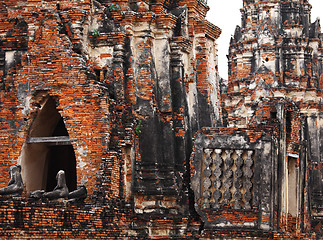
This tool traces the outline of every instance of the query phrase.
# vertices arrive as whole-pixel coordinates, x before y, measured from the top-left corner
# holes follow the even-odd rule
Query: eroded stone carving
[[[9,182],[8,183],[7,187],[1,188],[0,191],[0,195],[20,195],[22,192],[24,188],[24,187],[21,175],[21,166],[19,165],[14,165],[16,166],[11,166],[9,171],[11,178]]]
[[[46,194],[44,190],[38,190],[34,191],[29,194],[29,199],[34,200],[45,199],[47,198],[53,200],[59,198],[65,197],[66,191],[66,189],[64,189],[64,180],[66,179],[61,179],[57,186],[52,192],[47,192]],[[72,202],[80,200],[84,200],[87,196],[87,190],[85,186],[83,185],[79,185],[76,190],[73,191],[68,193],[67,198]],[[59,178],[63,178],[61,175],[60,177],[56,177]]]
[[[68,194],[68,197],[69,201],[73,201],[82,200],[86,198],[87,196],[87,190],[85,186],[83,185],[79,185],[76,190],[73,191]]]
[[[42,199],[42,197],[45,192],[44,190],[35,190],[37,191],[30,192],[29,197],[30,199],[35,200],[39,200],[41,197]]]
[[[57,185],[52,192],[45,192],[43,195],[43,197],[49,199],[49,200],[53,200],[61,198],[67,198],[69,193],[69,192],[68,188],[66,184],[65,173],[63,170],[61,170],[57,173],[56,177],[57,181]]]

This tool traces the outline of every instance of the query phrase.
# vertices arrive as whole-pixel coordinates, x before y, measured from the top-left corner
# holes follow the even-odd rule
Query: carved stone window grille
[[[218,149],[204,149],[203,154],[201,181],[201,202],[204,209],[212,208],[219,209],[223,209],[227,208],[236,209],[251,210],[252,208],[254,179],[253,180],[254,172],[255,150]]]

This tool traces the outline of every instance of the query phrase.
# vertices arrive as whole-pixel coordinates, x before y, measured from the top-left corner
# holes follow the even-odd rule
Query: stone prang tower
[[[274,180],[276,187],[273,193],[271,205],[276,214],[273,221],[273,225],[278,224],[280,228],[301,231],[313,230],[322,231],[322,210],[323,172],[322,168],[323,156],[323,93],[322,35],[319,18],[311,23],[311,6],[308,0],[286,0],[276,1],[244,0],[241,12],[241,26],[237,26],[231,41],[228,55],[229,75],[227,88],[222,89],[224,125],[232,127],[263,130],[275,138],[275,150],[277,157]]]

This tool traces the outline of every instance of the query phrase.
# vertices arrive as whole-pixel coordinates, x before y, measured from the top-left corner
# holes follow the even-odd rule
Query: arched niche
[[[74,150],[62,117],[57,109],[55,100],[51,97],[47,97],[40,105],[39,111],[30,128],[27,139],[22,148],[20,159],[22,168],[22,176],[27,192],[42,189],[50,192],[56,185],[56,175],[59,170],[64,170],[66,174],[66,182],[70,192],[76,189],[76,160]]]

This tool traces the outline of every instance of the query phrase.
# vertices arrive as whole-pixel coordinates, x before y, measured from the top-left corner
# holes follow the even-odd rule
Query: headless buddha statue
[[[9,171],[11,178],[9,182],[8,183],[7,187],[1,188],[0,191],[0,195],[20,195],[22,192],[24,188],[24,187],[21,175],[21,166],[19,165],[14,165],[16,166],[11,166]]]
[[[56,174],[57,185],[52,192],[45,192],[43,195],[43,197],[49,199],[49,200],[53,200],[63,198],[67,198],[69,193],[69,192],[68,188],[66,184],[65,173],[63,170],[61,170]]]

